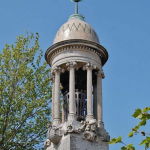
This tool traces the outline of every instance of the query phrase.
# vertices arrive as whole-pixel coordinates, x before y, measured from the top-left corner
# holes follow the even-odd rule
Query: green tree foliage
[[[148,150],[150,147],[150,133],[147,133],[143,131],[140,131],[140,127],[143,126],[145,126],[146,125],[148,120],[150,120],[150,107],[147,107],[142,110],[140,109],[139,108],[135,110],[134,114],[132,116],[137,119],[140,119],[139,123],[133,128],[132,127],[132,131],[128,134],[128,137],[133,137],[133,135],[139,133],[137,134],[142,134],[140,135],[144,136],[144,138],[139,145],[141,145],[139,146],[143,145],[145,146],[145,150]],[[126,145],[122,140],[122,137],[120,136],[117,138],[112,138],[110,142],[108,143],[111,144],[121,143],[125,146],[121,147],[121,150],[135,150],[135,146],[134,148],[133,144]]]
[[[43,58],[43,53],[39,45],[39,36],[37,32],[35,36],[31,33],[25,32],[28,34],[24,37],[23,35],[17,37],[14,45],[5,44],[7,45],[0,54],[0,150],[27,150],[40,149],[40,144],[43,148],[43,140],[46,136],[47,129],[47,125],[50,119],[51,111],[49,105],[51,101],[51,88],[49,80],[50,71],[47,67],[47,63],[40,60]]]

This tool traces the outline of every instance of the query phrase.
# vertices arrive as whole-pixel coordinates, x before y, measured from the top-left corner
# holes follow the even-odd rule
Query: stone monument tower
[[[82,0],[71,0],[76,2],[76,13],[70,16],[69,20],[59,29],[56,35],[52,46],[48,48],[45,54],[45,58],[47,62],[51,67],[51,80],[53,85],[52,88],[52,124],[48,131],[47,139],[44,144],[46,150],[109,150],[107,142],[109,141],[110,137],[104,128],[102,109],[102,80],[104,77],[103,69],[102,68],[108,59],[108,55],[107,51],[104,47],[100,45],[98,36],[94,30],[89,24],[85,22],[84,17],[78,13],[78,2]],[[60,108],[60,100],[62,103]]]

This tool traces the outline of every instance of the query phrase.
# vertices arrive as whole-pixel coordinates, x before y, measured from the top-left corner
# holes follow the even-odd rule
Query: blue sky
[[[144,150],[144,148],[137,146],[141,139],[139,135],[136,135],[133,139],[126,136],[131,131],[131,127],[134,127],[138,121],[131,117],[131,116],[136,108],[142,108],[150,106],[150,59],[149,61],[150,53],[150,0],[85,0],[79,4],[79,13],[85,16],[85,20],[95,29],[99,37],[101,45],[103,45],[107,50],[109,54],[109,59],[103,69],[106,77],[103,81],[103,97],[104,119],[105,127],[112,137],[116,137],[122,134],[124,143],[134,143],[136,147],[136,150]],[[25,34],[24,29],[34,32],[38,32],[40,35],[40,45],[44,52],[48,47],[52,45],[55,35],[60,26],[67,21],[70,15],[74,13],[74,4],[68,0],[0,0],[0,50],[1,52],[6,43],[13,44],[17,35]],[[110,146],[110,150],[119,150],[121,145]],[[150,132],[148,127],[144,129],[148,132]]]

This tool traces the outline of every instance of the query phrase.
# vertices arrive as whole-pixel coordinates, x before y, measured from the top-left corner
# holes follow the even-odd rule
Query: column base
[[[61,123],[60,119],[56,118],[54,118],[53,121],[52,125],[55,126],[59,126]]]
[[[87,115],[86,117],[86,121],[88,121],[95,118],[94,117],[93,115]]]
[[[104,124],[103,121],[98,121],[98,127],[100,128],[104,128]]]
[[[75,114],[69,114],[68,117],[68,121],[72,121],[77,119],[76,118]]]

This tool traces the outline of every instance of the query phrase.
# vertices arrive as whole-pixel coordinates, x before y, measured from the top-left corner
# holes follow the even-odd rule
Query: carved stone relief
[[[104,128],[98,128],[96,119],[92,119],[88,121],[83,121],[79,122],[74,120],[73,122],[67,122],[57,127],[51,127],[48,132],[48,139],[47,139],[44,144],[46,146],[44,147],[49,146],[51,141],[53,144],[58,144],[62,136],[64,136],[69,133],[74,133],[79,134],[84,138],[82,139],[87,140],[91,142],[96,142],[98,143],[99,138],[97,137],[101,137],[102,141],[107,142],[110,140],[110,137]]]

